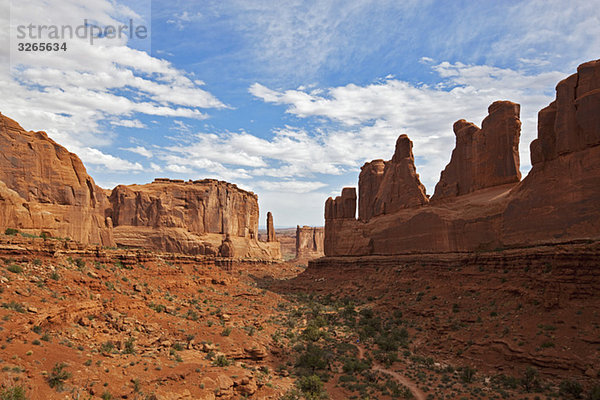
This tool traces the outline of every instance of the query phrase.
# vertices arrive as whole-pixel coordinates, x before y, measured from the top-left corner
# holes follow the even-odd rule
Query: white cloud
[[[300,193],[306,193],[314,191],[327,186],[327,184],[322,182],[306,181],[291,180],[289,181],[257,181],[253,185],[268,192]]]
[[[522,164],[527,171],[529,162],[528,144],[536,135],[537,112],[551,101],[554,95],[554,85],[566,75],[559,72],[551,72],[535,74],[518,70],[443,62],[429,67],[440,76],[436,86],[416,85],[390,77],[362,86],[352,84],[318,90],[310,88],[277,91],[255,83],[249,89],[252,94],[266,102],[284,105],[289,113],[303,119],[311,119],[316,127],[311,129],[286,126],[273,130],[271,137],[260,138],[247,132],[194,133],[192,126],[176,121],[179,136],[172,138],[173,144],[154,151],[155,158],[165,163],[170,171],[192,174],[209,173],[226,180],[245,181],[266,192],[276,191],[296,193],[321,189],[324,175],[332,176],[355,172],[357,177],[361,165],[366,161],[377,158],[391,159],[396,138],[405,132],[413,141],[417,167],[422,181],[431,191],[448,161],[454,144],[453,121],[464,118],[479,124],[487,112],[487,108],[494,100],[511,100],[521,104],[523,125],[521,145]],[[260,177],[269,177],[278,179],[274,181]],[[319,177],[319,181],[310,180],[314,177]]]
[[[135,146],[137,147],[126,148],[122,148],[122,150],[124,150],[132,152],[143,156],[147,158],[152,158],[153,156],[152,152],[144,147],[142,146]]]
[[[139,171],[143,170],[142,164],[137,163],[133,163],[100,151],[100,150],[88,147],[83,147],[74,149],[74,152],[83,160],[88,164],[95,165],[100,165],[110,171]]]
[[[1,2],[0,11],[2,25],[7,28],[0,31],[0,42],[14,44],[0,48],[0,62],[7,67],[0,70],[0,108],[3,113],[21,122],[27,129],[46,130],[50,136],[71,150],[85,149],[80,156],[85,163],[98,163],[94,155],[102,154],[107,156],[106,151],[96,149],[111,146],[116,135],[104,129],[105,124],[134,128],[145,128],[144,124],[133,116],[137,113],[165,117],[204,119],[208,117],[204,109],[222,109],[228,107],[202,87],[204,82],[175,67],[168,61],[152,57],[148,53],[128,47],[127,39],[97,39],[93,46],[85,39],[69,39],[67,52],[17,52],[14,37],[15,25],[41,21],[48,25],[81,25],[86,18],[92,23],[104,25],[119,25],[120,21],[132,18],[141,23],[139,14],[113,1],[101,0],[82,2],[74,0],[54,1],[49,5],[40,0]],[[118,169],[136,169],[139,164],[118,162]]]
[[[202,13],[199,12],[195,13],[188,12],[187,10],[180,13],[176,13],[169,19],[167,21],[168,24],[172,24],[176,26],[178,30],[183,30],[188,23],[200,21],[203,17]]]
[[[185,173],[189,174],[194,172],[194,170],[188,167],[180,165],[174,164],[170,164],[165,167],[165,170],[172,172],[179,173]]]
[[[136,119],[132,120],[122,120],[110,121],[111,125],[132,128],[140,128],[138,129],[146,128],[146,125],[140,121]]]
[[[566,75],[556,71],[535,74],[517,70],[477,65],[442,62],[431,67],[441,77],[438,86],[416,85],[396,79],[389,79],[363,86],[353,84],[325,89],[323,94],[298,90],[275,91],[257,83],[253,84],[249,89],[251,93],[265,102],[286,105],[288,113],[304,118],[325,118],[331,122],[323,124],[323,133],[303,136],[305,141],[325,151],[309,151],[319,157],[320,164],[332,167],[356,166],[366,160],[374,158],[390,158],[396,137],[405,132],[415,143],[414,150],[421,179],[431,190],[439,178],[439,174],[449,159],[454,140],[451,124],[462,117],[479,124],[487,112],[487,106],[496,100],[510,100],[522,104],[521,118],[523,122],[521,149],[522,164],[526,170],[529,165],[529,142],[536,137],[537,112],[551,101],[554,95],[553,86]],[[268,148],[268,144],[262,144],[262,148]]]

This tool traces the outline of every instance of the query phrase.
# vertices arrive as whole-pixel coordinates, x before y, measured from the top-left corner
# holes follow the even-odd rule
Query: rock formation
[[[453,127],[456,138],[456,143],[450,162],[441,174],[441,178],[435,189],[432,200],[463,195],[481,189],[520,181],[521,175],[519,169],[519,156],[518,149],[521,123],[519,119],[520,105],[507,101],[497,101],[488,107],[488,116],[483,120],[481,129],[475,125],[462,119],[456,122]]]
[[[329,198],[327,199],[325,207],[325,213],[326,219],[354,219],[356,214],[356,201],[357,197],[355,188],[343,188],[341,196],[337,196],[335,199]]]
[[[13,228],[28,233],[38,235],[43,232],[56,237],[68,238],[82,242],[110,246],[114,245],[111,220],[105,217],[105,210],[109,205],[104,191],[95,184],[78,157],[49,138],[45,132],[27,132],[16,122],[0,114],[0,229]]]
[[[344,188],[341,197],[326,200],[324,253],[328,256],[392,255],[413,253],[465,252],[600,239],[600,60],[582,64],[577,73],[557,84],[557,99],[539,113],[538,137],[531,145],[532,169],[525,179],[520,183],[518,148],[520,126],[518,105],[507,101],[494,102],[480,129],[462,119],[455,123],[456,145],[450,162],[443,172],[430,202],[423,197],[408,195],[407,190],[420,187],[408,149],[408,139],[400,138],[406,174],[396,173],[393,179],[385,180],[390,163],[377,160],[364,165],[359,180],[359,220],[354,219],[355,195],[354,188]],[[405,203],[397,202],[390,212],[390,205],[397,194],[407,195]]]
[[[115,240],[119,245],[193,254],[219,254],[226,257],[246,257],[267,259],[280,258],[280,253],[277,242],[269,244],[258,241],[258,200],[256,194],[239,189],[236,185],[211,179],[193,181],[173,180],[160,178],[149,184],[143,185],[116,186],[110,197],[111,208],[108,212],[113,221]]]
[[[43,132],[27,132],[14,121],[0,114],[0,229],[3,233],[8,228],[17,229],[25,233],[39,235],[43,233],[55,237],[69,238],[84,244],[119,245],[186,254],[243,258],[278,259],[282,256],[278,242],[264,243],[258,241],[258,203],[256,194],[239,189],[233,184],[209,179],[198,181],[159,179],[148,185],[117,186],[110,194],[96,185],[77,156],[56,143]]]
[[[504,241],[514,243],[524,238],[528,241],[540,241],[549,240],[562,241],[579,238],[597,237],[600,231],[600,59],[580,65],[576,73],[557,84],[556,91],[556,100],[538,113],[538,138],[530,144],[532,169],[524,180],[514,191],[503,215]]]
[[[375,160],[363,166],[359,177],[359,219],[366,222],[372,217],[384,214],[391,214],[401,209],[426,204],[428,200],[425,188],[421,183],[414,164],[414,157],[412,151],[412,143],[406,135],[402,135],[397,139],[394,157],[389,161]]]
[[[308,260],[324,256],[324,227],[297,226],[296,231],[296,260]]]
[[[277,242],[274,226],[272,213],[268,211],[267,216],[267,242]]]

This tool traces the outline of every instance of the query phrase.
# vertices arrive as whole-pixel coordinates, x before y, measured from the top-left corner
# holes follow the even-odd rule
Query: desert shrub
[[[132,337],[130,337],[130,338],[126,340],[124,344],[124,348],[123,352],[126,354],[134,354],[136,353],[134,343],[135,339]]]
[[[221,332],[221,336],[229,336],[231,334],[232,330],[232,328],[231,327],[227,327]]]
[[[324,387],[323,383],[320,378],[316,375],[311,375],[302,377],[298,380],[297,385],[300,390],[304,396],[308,400],[312,400],[327,399],[328,397]]]
[[[462,381],[466,383],[470,383],[473,382],[476,373],[475,369],[468,366],[464,367],[463,366],[460,376]]]
[[[8,303],[2,303],[2,308],[4,308],[16,311],[20,313],[24,313],[26,311],[25,310],[24,306],[20,303],[13,301],[12,301]]]
[[[344,362],[343,367],[343,371],[348,374],[361,373],[366,370],[370,368],[369,362],[356,358],[352,357],[353,358],[347,358]]]
[[[100,347],[100,352],[103,354],[109,354],[113,352],[115,348],[115,346],[113,342],[111,341],[107,341],[103,343],[102,343]]]
[[[12,264],[7,267],[8,272],[9,271],[15,273],[21,273],[23,272],[23,268],[19,265],[15,264]]]
[[[524,372],[523,377],[521,380],[521,384],[527,392],[537,391],[541,390],[541,385],[539,379],[538,372],[535,368],[531,367],[527,367],[527,368]]]
[[[595,385],[590,391],[588,395],[588,399],[591,400],[600,400],[600,385]]]
[[[328,366],[328,361],[331,357],[331,353],[315,344],[309,342],[297,359],[296,366],[300,375],[312,375],[321,370],[325,370]]]
[[[224,355],[220,355],[216,357],[217,358],[213,361],[213,365],[216,366],[221,367],[225,367],[230,365],[230,361]]]
[[[172,349],[176,351],[180,351],[184,350],[184,345],[181,343],[177,342],[172,345]]]
[[[193,321],[197,321],[199,319],[199,315],[197,312],[190,308],[191,309],[188,309],[186,317],[188,317],[186,318]]]
[[[19,231],[19,230],[12,228],[7,228],[5,231],[5,235],[8,235],[13,236],[20,232]]]
[[[309,324],[306,328],[302,333],[302,337],[310,341],[315,342],[319,340],[321,338],[322,334],[320,330],[317,326],[313,324]]]
[[[50,275],[50,279],[52,279],[56,281],[60,280],[60,275],[57,271],[53,271]]]
[[[64,369],[68,366],[64,363],[56,363],[51,372],[47,377],[47,381],[50,387],[58,390],[62,390],[63,385],[65,381],[71,377],[71,374]]]
[[[22,386],[13,386],[5,389],[0,392],[0,400],[27,400],[27,398],[25,390]]]
[[[583,391],[581,384],[576,381],[572,380],[565,380],[560,383],[559,388],[559,392],[560,394],[569,398],[574,398],[576,399],[581,398]]]

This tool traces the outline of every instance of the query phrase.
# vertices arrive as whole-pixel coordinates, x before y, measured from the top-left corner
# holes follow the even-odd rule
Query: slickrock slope
[[[325,255],[330,256],[352,256],[476,251],[574,241],[575,240],[600,240],[600,60],[580,65],[578,72],[558,84],[556,100],[539,113],[538,138],[531,146],[533,168],[525,179],[520,183],[518,148],[520,126],[518,105],[507,101],[493,103],[481,129],[461,119],[453,125],[458,140],[450,163],[444,171],[431,199],[409,196],[420,185],[416,173],[396,174],[386,181],[387,163],[377,160],[364,166],[359,181],[359,220],[355,219],[355,188],[344,188],[341,197],[326,200],[325,209]],[[406,196],[388,212],[385,205],[393,202],[381,199],[381,193],[398,193]],[[413,172],[412,155],[404,151],[406,168]],[[401,137],[399,141],[410,143],[407,138]],[[389,194],[386,199],[399,198]]]
[[[0,229],[15,228],[26,232],[38,234],[45,232],[51,236],[70,238],[77,241],[112,246],[114,242],[112,235],[112,221],[103,214],[109,205],[104,191],[95,184],[78,157],[49,138],[45,132],[27,132],[16,122],[0,114]]]
[[[245,258],[280,259],[280,251],[278,242],[258,242],[258,222],[259,212],[256,194],[242,190],[235,185],[226,182],[208,179],[196,181],[171,180],[160,178],[149,184],[143,185],[118,186],[113,191],[110,197],[111,208],[109,212],[114,224],[115,240],[119,245],[190,254],[220,255],[226,257]]]

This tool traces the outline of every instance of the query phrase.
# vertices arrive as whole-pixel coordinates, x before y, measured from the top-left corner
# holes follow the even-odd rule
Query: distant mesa
[[[187,254],[270,260],[281,258],[280,246],[277,241],[262,242],[258,240],[258,199],[256,194],[240,189],[234,184],[212,179],[186,181],[177,179],[159,178],[146,185],[119,185],[110,192],[98,187],[87,173],[80,159],[52,140],[43,132],[27,132],[15,121],[0,114],[0,189],[0,229],[14,228],[26,233],[37,234],[43,231],[52,236],[68,238],[81,243],[108,246],[116,245]]]
[[[324,249],[326,256],[353,256],[425,253],[463,252],[600,239],[600,60],[579,65],[577,73],[560,82],[556,88],[556,100],[538,113],[538,138],[531,143],[532,169],[522,182],[519,170],[520,105],[507,101],[498,101],[491,104],[480,128],[464,120],[457,121],[453,126],[456,142],[450,161],[442,173],[433,196],[428,200],[415,168],[411,142],[404,134],[399,138],[391,161],[375,160],[364,165],[359,176],[358,215],[356,220],[356,189],[344,188],[340,197],[326,199],[325,208],[325,228]]]

